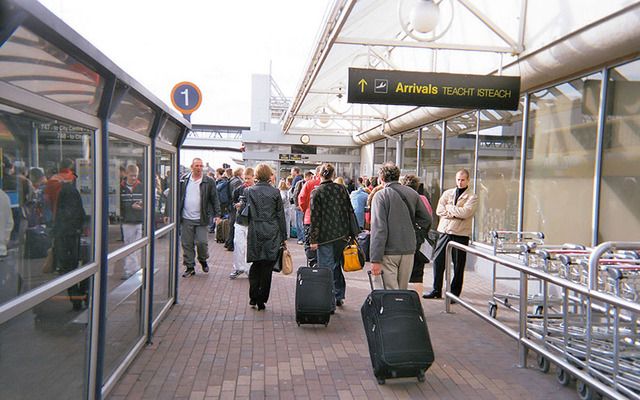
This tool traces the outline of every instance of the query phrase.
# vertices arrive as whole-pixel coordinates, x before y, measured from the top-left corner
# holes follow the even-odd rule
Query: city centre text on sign
[[[431,73],[349,68],[348,103],[355,103],[424,106],[462,108],[472,108],[503,110],[517,110],[520,96],[520,77],[472,75],[465,74]]]

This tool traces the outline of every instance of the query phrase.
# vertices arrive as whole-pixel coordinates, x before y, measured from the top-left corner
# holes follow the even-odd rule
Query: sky
[[[45,6],[84,37],[122,69],[172,108],[170,94],[174,85],[183,81],[193,82],[201,89],[203,99],[201,106],[191,117],[191,123],[245,126],[250,126],[251,74],[271,74],[286,96],[293,97],[307,65],[330,0],[246,0],[242,1],[196,0],[38,0]]]

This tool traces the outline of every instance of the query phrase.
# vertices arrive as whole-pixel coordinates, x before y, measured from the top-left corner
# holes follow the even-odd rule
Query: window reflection
[[[155,264],[153,273],[154,277],[153,308],[153,320],[156,319],[169,300],[173,298],[171,281],[172,273],[172,243],[171,239],[173,234],[172,231],[156,239],[154,261]]]
[[[477,179],[477,193],[479,200],[478,210],[475,215],[475,231],[474,240],[484,242],[492,242],[488,232],[495,230],[517,230],[518,200],[522,122],[522,113],[521,108],[517,112],[489,110],[480,110],[481,119]]]
[[[27,311],[0,325],[0,390],[2,399],[85,399],[87,370],[90,310],[72,310],[66,290],[53,296]]]
[[[104,81],[100,75],[57,47],[23,27],[19,27],[0,49],[0,79],[10,84],[43,96],[81,111],[96,115],[103,88]]]
[[[158,229],[173,221],[173,212],[171,200],[172,196],[171,167],[172,169],[172,153],[162,150],[156,150],[156,157],[155,193],[156,198],[155,221],[155,227]]]
[[[640,167],[640,59],[630,63],[615,68],[610,71],[610,80],[608,84],[607,117],[605,126],[603,160],[599,233],[598,242],[638,240],[640,236]]]
[[[93,255],[93,231],[92,220],[94,199],[93,190],[94,175],[91,146],[93,138],[93,130],[49,119],[15,109],[6,112],[2,107],[0,114],[0,214],[0,260],[3,276],[0,282],[0,303],[5,302],[52,279],[72,271],[92,261]],[[71,302],[77,310],[86,307],[87,297],[87,285],[82,285],[69,292]]]
[[[441,194],[440,181],[441,151],[442,135],[441,124],[436,124],[423,128],[421,147],[421,171],[419,171],[419,175],[425,186],[425,195],[429,200],[432,207],[435,210]],[[435,230],[440,218],[434,213],[432,226]]]
[[[591,225],[593,184],[597,123],[597,112],[593,112],[591,105],[599,103],[601,74],[595,74],[590,76],[568,82],[534,93],[530,97],[530,117],[527,148],[524,212],[524,231],[543,231],[549,243],[577,243],[591,245]]]
[[[455,176],[457,171],[463,168],[467,169],[470,173],[471,187],[473,180],[473,175],[475,147],[476,125],[476,116],[475,112],[470,112],[447,121],[446,146],[444,163],[444,184],[443,191],[447,189],[455,186]]]
[[[156,113],[144,102],[136,95],[128,92],[117,106],[110,120],[112,122],[120,126],[141,134],[147,136],[149,135],[153,122]]]

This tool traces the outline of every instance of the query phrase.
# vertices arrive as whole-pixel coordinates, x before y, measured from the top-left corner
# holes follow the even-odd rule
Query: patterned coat
[[[244,193],[247,199],[249,206],[249,223],[247,243],[247,262],[251,262],[263,260],[273,261],[277,260],[280,246],[285,239],[286,225],[283,205],[279,190],[273,187],[266,182],[258,182],[253,186],[245,188]]]
[[[316,243],[320,245],[350,236],[357,237],[357,222],[355,228],[351,223],[355,218],[349,195],[343,185],[337,184],[330,181],[323,181],[311,192],[311,203],[310,207],[311,213],[310,238],[310,243]]]

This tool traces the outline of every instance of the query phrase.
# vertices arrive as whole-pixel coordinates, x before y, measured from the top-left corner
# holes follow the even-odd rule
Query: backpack
[[[81,197],[73,182],[63,182],[58,197],[57,208],[54,226],[54,232],[59,235],[80,235],[86,215],[83,206]]]
[[[229,191],[230,193],[229,180],[227,179],[219,179],[221,180],[216,183],[216,188],[218,196],[219,203],[222,204],[229,204],[230,202],[230,196]]]

